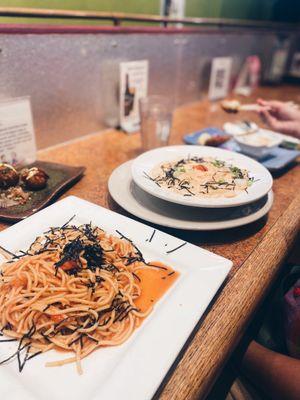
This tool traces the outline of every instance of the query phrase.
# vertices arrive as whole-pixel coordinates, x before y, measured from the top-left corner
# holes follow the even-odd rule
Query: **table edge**
[[[252,315],[265,296],[269,288],[279,272],[281,264],[291,249],[300,225],[300,193],[292,202],[286,210],[275,222],[262,240],[244,262],[234,276],[224,288],[205,319],[168,379],[159,396],[160,400],[191,399],[200,399],[205,398],[225,363],[236,346],[251,320]],[[253,281],[249,283],[248,272],[254,267],[258,269],[258,273]],[[235,300],[239,301],[239,307],[235,308]],[[232,295],[239,292],[239,299]],[[243,294],[239,289],[243,286]],[[248,298],[254,299],[249,303]],[[222,318],[217,317],[222,314]],[[232,329],[235,325],[236,329]]]

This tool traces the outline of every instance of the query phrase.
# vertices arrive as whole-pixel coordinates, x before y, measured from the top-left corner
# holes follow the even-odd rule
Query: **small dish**
[[[236,136],[243,135],[247,134],[251,132],[255,132],[259,129],[258,125],[252,122],[242,121],[238,122],[238,121],[235,123],[228,122],[223,125],[223,127],[224,131],[229,135],[236,137]]]
[[[258,159],[262,159],[271,153],[273,149],[277,147],[282,143],[282,138],[274,132],[267,130],[263,129],[259,129],[259,131],[254,133],[247,134],[235,136],[234,138],[239,145],[242,152]]]
[[[300,155],[300,151],[294,150],[288,150],[284,148],[280,147],[276,147],[271,151],[269,155],[259,161],[262,165],[266,167],[271,172],[279,171],[286,167],[290,164],[294,162]],[[241,149],[238,143],[233,139],[223,144],[222,148],[239,153],[241,153]]]
[[[230,136],[227,134],[222,130],[218,128],[213,127],[209,127],[202,130],[192,133],[188,134],[183,137],[183,139],[186,144],[193,145],[206,145],[210,146],[217,147],[225,143],[229,140],[230,140]]]
[[[32,164],[27,166],[28,168],[35,167],[41,168],[49,175],[49,179],[47,185],[44,189],[32,192],[31,193],[29,198],[24,205],[16,205],[5,208],[0,206],[0,219],[13,222],[19,221],[30,216],[43,208],[47,205],[63,191],[80,179],[84,173],[85,167],[80,166],[78,167],[64,165],[50,162],[41,161],[37,161]]]

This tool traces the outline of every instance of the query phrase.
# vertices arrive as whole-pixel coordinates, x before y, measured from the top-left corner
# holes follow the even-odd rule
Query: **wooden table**
[[[230,230],[211,233],[205,232],[192,232],[163,229],[168,232],[232,260],[234,265],[225,284],[200,322],[165,380],[164,385],[157,395],[164,400],[204,398],[228,358],[246,329],[255,311],[278,274],[283,261],[288,254],[295,240],[300,223],[300,165],[295,165],[282,175],[275,177],[274,186],[275,199],[273,207],[267,218],[243,227]],[[87,169],[84,178],[68,191],[64,196],[71,194],[126,214],[110,198],[107,188],[107,180],[113,170],[122,163],[137,156],[140,151],[140,142],[139,135],[127,135],[117,130],[108,130],[48,149],[39,152],[39,159],[74,165],[84,165]],[[171,144],[182,143],[182,135],[208,126],[221,126],[225,121],[235,120],[236,116],[225,114],[216,104],[212,105],[206,101],[185,106],[178,109],[175,114]],[[298,88],[288,86],[279,88],[262,88],[255,94],[258,96],[300,101],[300,92]],[[257,116],[243,114],[240,119],[250,118],[258,121]],[[1,224],[0,229],[5,228],[6,224]]]

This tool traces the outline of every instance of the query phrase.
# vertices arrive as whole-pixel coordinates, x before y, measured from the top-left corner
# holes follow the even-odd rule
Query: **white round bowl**
[[[243,153],[256,158],[261,159],[265,157],[271,153],[273,149],[277,147],[281,144],[282,140],[281,136],[276,134],[277,133],[267,130],[263,129],[259,129],[259,131],[251,134],[247,134],[240,136],[235,136],[234,138]]]
[[[239,206],[245,204],[250,203],[264,196],[271,190],[273,182],[272,176],[266,168],[255,160],[241,154],[222,149],[205,146],[171,146],[154,149],[142,154],[134,160],[131,169],[133,181],[144,190],[152,195],[167,201],[188,206],[214,208]],[[156,183],[146,177],[145,174],[149,175],[154,167],[164,162],[172,161],[183,158],[194,157],[192,156],[205,157],[213,157],[249,171],[250,176],[254,178],[254,183],[247,190],[242,192],[231,198],[225,197],[211,198],[213,197],[187,197],[171,191],[166,188],[159,187]]]

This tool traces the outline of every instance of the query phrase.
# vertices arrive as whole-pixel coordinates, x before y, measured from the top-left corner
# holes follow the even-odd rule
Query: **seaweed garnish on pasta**
[[[129,238],[117,231],[119,237],[110,234],[90,223],[79,225],[71,224],[73,218],[60,227],[51,228],[35,239],[28,250],[9,255],[10,259],[0,266],[0,342],[16,341],[17,347],[10,356],[0,361],[0,365],[17,358],[20,373],[28,361],[40,354],[52,350],[64,351],[65,354],[72,353],[70,357],[46,363],[48,367],[60,366],[70,363],[76,363],[78,372],[82,373],[81,360],[100,347],[120,345],[125,342],[153,309],[145,299],[144,289],[148,273],[154,274],[160,284],[167,288],[176,278],[177,272],[170,267],[155,261],[147,262],[139,248]]]

